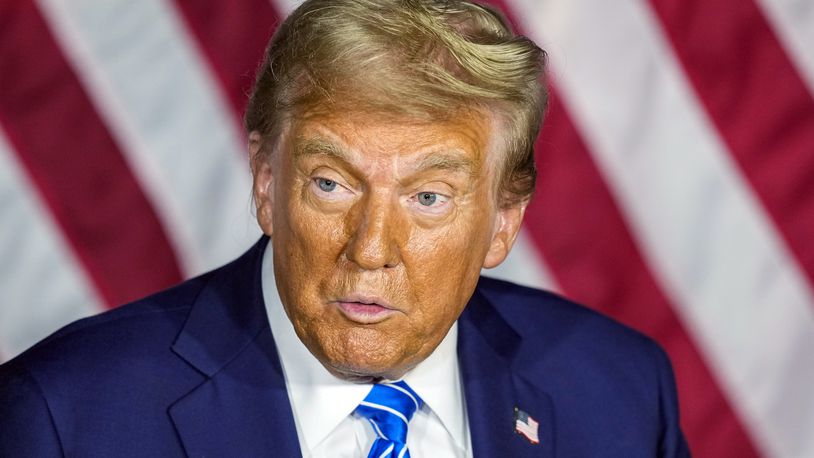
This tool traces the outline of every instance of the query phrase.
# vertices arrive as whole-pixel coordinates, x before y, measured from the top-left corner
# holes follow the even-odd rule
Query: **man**
[[[498,265],[511,249],[534,185],[533,145],[544,110],[543,52],[528,39],[514,35],[496,12],[464,1],[418,0],[308,0],[283,23],[271,41],[246,114],[257,219],[266,237],[235,262],[161,293],[107,313],[69,325],[0,369],[0,456],[410,456],[688,456],[679,425],[673,377],[665,354],[647,338],[551,294],[479,277],[480,270]]]

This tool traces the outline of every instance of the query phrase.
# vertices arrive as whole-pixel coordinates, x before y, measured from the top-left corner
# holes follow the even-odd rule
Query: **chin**
[[[402,357],[391,354],[382,354],[382,346],[375,346],[370,348],[362,347],[343,352],[339,358],[327,358],[321,361],[328,371],[342,379],[357,382],[369,382],[383,379],[394,380],[400,378],[415,365],[412,357]]]
[[[340,379],[356,383],[376,383],[385,380],[399,380],[408,370],[399,370],[391,368],[387,369],[356,367],[334,367],[327,370]]]
[[[329,372],[342,379],[363,382],[381,379],[398,379],[423,359],[421,354],[422,346],[414,344],[421,341],[407,334],[395,332],[390,326],[349,324],[343,319],[315,322],[313,326],[303,327],[297,332],[311,352]]]
[[[384,379],[390,379],[382,374],[371,373],[363,369],[343,367],[334,367],[325,365],[329,372],[336,377],[343,380],[355,383],[376,383]]]

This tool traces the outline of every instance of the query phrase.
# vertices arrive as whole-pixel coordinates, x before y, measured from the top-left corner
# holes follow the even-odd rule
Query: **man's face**
[[[498,208],[494,190],[500,164],[493,149],[500,143],[489,116],[467,115],[450,122],[419,123],[356,112],[325,114],[294,118],[285,129],[270,159],[254,160],[254,192],[258,207],[257,218],[264,232],[272,237],[276,283],[284,306],[300,339],[331,373],[348,380],[397,379],[434,351],[464,308],[475,287],[481,267],[497,266],[510,250],[525,207]],[[252,133],[249,144],[253,160],[259,155],[261,141],[258,133]]]

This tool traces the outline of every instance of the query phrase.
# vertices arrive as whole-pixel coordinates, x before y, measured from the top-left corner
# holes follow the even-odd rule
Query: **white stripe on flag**
[[[0,298],[0,347],[3,358],[10,358],[69,322],[102,310],[102,301],[96,296],[93,288],[82,274],[82,267],[75,259],[60,231],[51,217],[50,212],[39,199],[38,192],[25,174],[4,134],[0,132],[0,228]]]
[[[161,0],[96,2],[87,0],[66,3],[56,0],[42,0],[44,12],[91,98],[105,119],[160,217],[179,253],[186,275],[193,275],[228,262],[254,242],[259,235],[256,223],[252,221],[250,200],[251,184],[242,133],[238,131],[231,112],[202,57],[198,52],[173,6]]]
[[[526,423],[520,420],[516,420],[516,431],[522,434],[529,440],[534,443],[539,443],[538,428],[538,424],[531,419],[528,421],[531,423]]]
[[[738,171],[698,103],[645,4],[629,0],[620,2],[557,0],[541,5],[533,0],[516,0],[525,30],[534,31],[551,52],[560,92],[585,138],[640,243],[646,259],[662,281],[689,327],[751,434],[763,448],[778,456],[797,456],[814,453],[814,437],[797,431],[814,429],[814,410],[800,406],[800,400],[810,399],[810,387],[814,385],[814,359],[804,355],[814,354],[814,312],[811,290]]]
[[[814,2],[807,0],[756,0],[779,39],[783,44],[792,61],[811,92],[814,92],[814,51],[811,50],[814,43]]]
[[[270,2],[280,14],[281,18],[287,17],[303,0],[269,0]]]

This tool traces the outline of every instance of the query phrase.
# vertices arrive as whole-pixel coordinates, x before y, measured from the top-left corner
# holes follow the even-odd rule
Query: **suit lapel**
[[[554,457],[554,417],[553,404],[549,395],[524,379],[512,368],[511,363],[522,339],[502,318],[488,301],[477,290],[459,320],[459,335],[458,352],[462,375],[474,456]],[[533,444],[515,430],[515,407],[526,412],[539,423],[538,432],[540,444]]]
[[[202,373],[206,380],[169,407],[169,413],[187,454],[191,456],[297,456],[301,454],[282,370],[268,323],[261,288],[261,261],[268,239],[264,237],[258,244],[238,260],[212,274],[193,305],[186,323],[173,346],[173,351]]]

